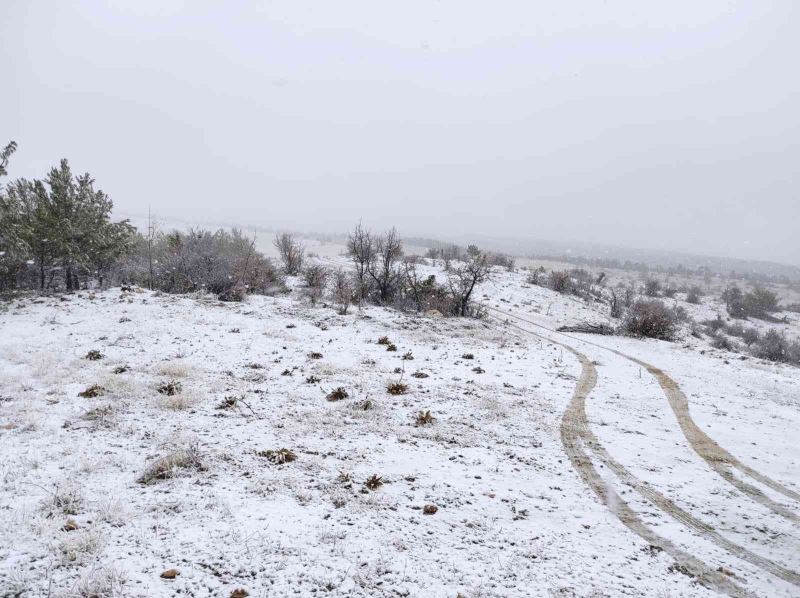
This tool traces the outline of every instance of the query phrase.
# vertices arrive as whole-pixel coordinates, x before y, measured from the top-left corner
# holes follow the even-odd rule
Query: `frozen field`
[[[243,304],[221,303],[208,297],[160,295],[137,289],[14,300],[0,315],[0,596],[409,596],[455,598],[546,596],[798,596],[800,586],[800,370],[716,351],[689,335],[675,343],[552,333],[557,325],[603,318],[593,307],[525,283],[525,274],[498,271],[477,293],[489,310],[485,320],[443,319],[369,307],[340,316],[329,306],[310,306],[294,296],[251,297]]]

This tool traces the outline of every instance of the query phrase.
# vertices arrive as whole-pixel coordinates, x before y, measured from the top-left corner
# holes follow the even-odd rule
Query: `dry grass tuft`
[[[256,454],[260,457],[264,457],[273,464],[280,465],[286,463],[295,461],[297,457],[295,453],[289,449],[282,448],[275,450],[269,450],[257,451]]]
[[[137,483],[148,485],[163,480],[175,477],[180,470],[194,469],[200,471],[205,469],[197,445],[184,448],[179,448],[159,458],[146,467],[145,471],[137,479]]]
[[[169,381],[160,383],[156,388],[157,392],[163,395],[169,396],[173,396],[178,394],[182,392],[182,386],[181,382],[174,380],[169,380]]]
[[[463,354],[462,355],[462,359],[468,360],[472,360],[475,359],[475,358],[474,354],[470,353],[465,353]]]
[[[93,361],[99,360],[103,358],[103,355],[97,350],[91,350],[86,354],[85,359]]]
[[[73,483],[67,483],[58,487],[43,501],[41,507],[47,514],[49,518],[57,514],[72,515],[76,515],[84,509],[85,501],[81,488],[77,485]]]
[[[319,352],[311,352],[308,354],[308,358],[316,360],[321,359],[323,358],[323,354]]]
[[[417,426],[429,425],[433,423],[435,419],[431,414],[430,409],[425,411],[419,411],[416,415],[414,421]]]
[[[326,397],[328,401],[337,401],[345,399],[349,396],[346,390],[342,387],[338,387],[331,392]]]
[[[321,378],[315,375],[311,375],[306,378],[305,382],[308,384],[316,384],[320,382],[321,382]]]
[[[388,345],[392,344],[390,340],[387,336],[383,336],[378,339],[377,344],[382,345]]]
[[[238,398],[234,396],[228,396],[223,399],[216,407],[216,409],[221,410],[228,410],[236,408],[238,403]]]
[[[376,475],[378,474],[374,474],[367,478],[364,483],[364,487],[369,490],[374,491],[381,487],[384,483],[382,476]]]
[[[406,384],[398,382],[392,382],[387,387],[387,392],[392,395],[401,395],[406,394],[408,390],[408,386]]]
[[[83,391],[79,392],[78,395],[83,398],[94,398],[103,395],[107,389],[99,385],[95,384],[90,386]]]
[[[365,399],[358,401],[352,405],[352,409],[359,411],[368,411],[374,409],[375,405],[373,401],[369,399]]]

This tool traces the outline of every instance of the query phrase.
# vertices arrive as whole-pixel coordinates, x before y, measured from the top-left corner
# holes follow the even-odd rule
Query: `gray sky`
[[[798,172],[800,168],[800,3],[794,1],[571,1],[473,2],[464,0],[227,2],[159,0],[76,2],[4,0],[0,25],[0,68],[4,82],[0,100],[0,143],[13,138],[21,145],[10,166],[10,176],[41,176],[63,156],[79,171],[90,171],[123,213],[144,213],[148,204],[161,216],[235,220],[300,230],[345,231],[360,217],[377,228],[396,223],[403,233],[443,237],[467,233],[578,240],[800,263]]]

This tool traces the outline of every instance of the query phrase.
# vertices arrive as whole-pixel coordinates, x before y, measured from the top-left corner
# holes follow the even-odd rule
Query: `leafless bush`
[[[317,264],[313,264],[306,267],[302,273],[303,279],[306,286],[305,292],[311,301],[314,306],[322,297],[324,293],[330,272],[328,268]]]
[[[528,284],[539,286],[543,284],[544,279],[544,275],[546,271],[544,267],[541,266],[531,271],[526,280]]]
[[[283,266],[284,272],[288,275],[296,275],[300,273],[302,269],[305,256],[305,247],[289,233],[276,234],[273,244],[277,250]]]
[[[570,292],[571,288],[571,280],[567,271],[554,271],[550,273],[549,284],[551,289],[559,293],[565,294]]]
[[[630,335],[667,340],[673,340],[676,333],[677,323],[675,315],[661,300],[638,300],[629,309],[623,324],[624,331]]]
[[[489,275],[489,267],[486,253],[482,252],[476,245],[469,245],[465,261],[452,269],[448,277],[448,283],[456,314],[463,317],[475,314],[471,304],[471,298],[476,286],[486,281]]]
[[[392,228],[380,236],[374,238],[374,249],[371,260],[365,266],[374,286],[376,294],[375,300],[379,303],[386,304],[394,299],[399,290],[401,272],[397,266],[400,259],[403,255],[403,248],[401,239],[396,229]]]
[[[657,297],[661,295],[662,288],[661,284],[658,280],[654,279],[648,279],[645,283],[643,292],[646,296],[651,297]]]
[[[353,300],[354,291],[353,287],[352,278],[350,274],[339,268],[333,274],[333,286],[332,291],[333,299],[340,307],[338,312],[342,315],[346,315],[349,307]]]
[[[696,285],[692,285],[687,291],[686,297],[686,301],[691,304],[699,304],[702,296],[702,291],[700,287]]]
[[[356,292],[359,302],[365,301],[368,296],[371,284],[369,270],[375,258],[376,253],[374,240],[371,233],[359,223],[348,237],[347,246],[347,251],[354,264],[356,285],[357,285]]]

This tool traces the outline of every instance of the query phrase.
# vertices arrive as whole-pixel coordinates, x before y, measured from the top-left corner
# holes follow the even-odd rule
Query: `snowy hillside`
[[[353,308],[345,316],[326,306],[310,306],[296,295],[248,298],[244,303],[222,303],[206,296],[174,296],[135,289],[14,300],[0,318],[0,596],[407,596],[464,598],[528,596],[798,596],[800,588],[800,446],[793,437],[800,424],[800,369],[711,350],[705,342],[687,335],[676,343],[551,332],[557,325],[606,318],[597,307],[525,283],[525,274],[496,271],[478,291],[488,311],[484,320],[415,316],[377,307]]]

